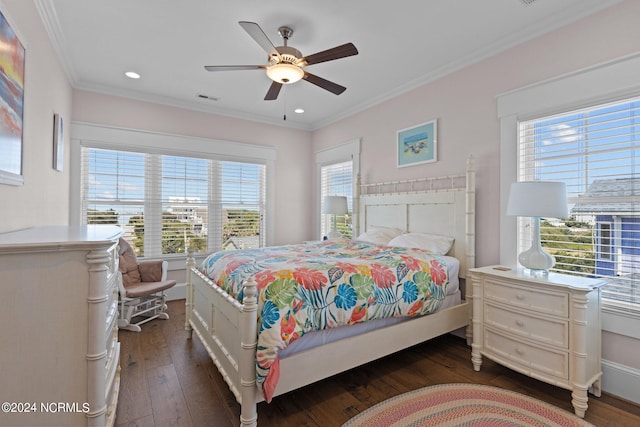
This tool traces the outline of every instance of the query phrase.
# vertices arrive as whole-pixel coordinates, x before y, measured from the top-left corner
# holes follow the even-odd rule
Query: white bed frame
[[[455,243],[449,254],[461,260],[459,277],[465,278],[469,268],[473,268],[475,259],[475,176],[473,159],[469,158],[466,173],[462,175],[367,185],[362,186],[353,213],[361,218],[353,235],[371,225],[398,227],[413,232],[424,232],[455,236]],[[256,382],[255,355],[257,343],[257,310],[256,283],[249,282],[245,285],[244,304],[240,303],[215,285],[195,268],[194,253],[188,253],[187,269],[186,330],[196,333],[241,406],[240,422],[242,426],[257,426],[257,404],[265,399]],[[470,341],[471,303],[463,300],[461,304],[421,317],[326,344],[321,347],[296,353],[280,360],[280,377],[273,396],[277,396],[466,326],[467,340]],[[461,182],[463,188],[451,188]],[[381,193],[390,187],[393,192]],[[326,355],[341,355],[333,359]],[[447,181],[446,188],[441,188]]]

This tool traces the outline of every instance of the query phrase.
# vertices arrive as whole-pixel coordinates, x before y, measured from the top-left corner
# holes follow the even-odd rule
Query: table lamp
[[[525,181],[521,182],[515,182],[511,184],[506,214],[510,216],[525,216],[532,217],[532,245],[530,249],[519,254],[518,261],[524,267],[530,269],[532,274],[548,275],[548,270],[555,265],[555,258],[542,249],[540,237],[540,218],[566,218],[568,214],[568,207],[566,191],[566,186],[564,182],[541,181]]]
[[[337,230],[336,215],[344,215],[348,213],[347,196],[326,196],[324,200],[323,209],[323,214],[333,215],[333,224],[332,229],[327,236],[329,240],[338,239],[342,237],[341,233]]]

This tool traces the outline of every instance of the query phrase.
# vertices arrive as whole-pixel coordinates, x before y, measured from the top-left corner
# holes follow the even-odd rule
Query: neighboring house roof
[[[259,236],[246,236],[242,237],[238,236],[233,236],[223,243],[222,248],[223,250],[246,249],[254,248],[258,248],[260,244]]]
[[[582,195],[575,201],[575,205],[571,210],[571,214],[633,214],[640,215],[640,203],[633,198],[640,198],[640,178],[624,178],[619,179],[595,180],[589,187],[586,193]]]

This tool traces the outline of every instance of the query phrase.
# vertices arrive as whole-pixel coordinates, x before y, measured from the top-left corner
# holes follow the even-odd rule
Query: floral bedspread
[[[223,251],[212,254],[201,264],[200,271],[231,295],[243,301],[243,284],[250,276],[255,279],[258,289],[258,314],[259,330],[256,362],[258,383],[262,386],[265,399],[270,402],[279,377],[278,351],[308,332],[352,324],[374,319],[398,316],[418,316],[436,311],[445,296],[448,282],[446,260],[423,250],[396,247],[378,246],[368,243],[345,240],[234,251]]]

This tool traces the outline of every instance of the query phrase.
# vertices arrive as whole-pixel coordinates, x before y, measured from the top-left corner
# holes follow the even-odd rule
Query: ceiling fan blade
[[[312,74],[305,71],[305,75],[304,75],[303,79],[311,83],[331,92],[337,95],[339,95],[345,91],[346,87],[342,86],[330,81]]]
[[[265,69],[267,66],[259,65],[228,65],[226,66],[205,66],[204,68],[208,71],[229,71],[244,70]]]
[[[276,100],[283,84],[273,81],[264,99],[265,100]]]
[[[280,59],[280,54],[276,48],[258,24],[253,22],[243,21],[238,22],[245,30],[270,56],[275,54]]]
[[[346,43],[346,44],[339,46],[323,51],[307,56],[300,60],[306,62],[306,65],[310,65],[333,60],[355,55],[357,55],[358,51],[353,43]]]

